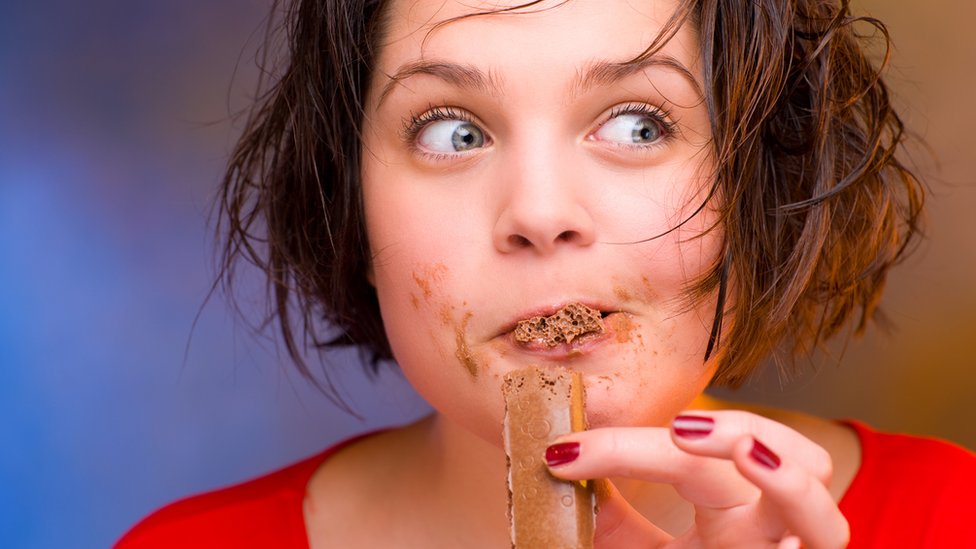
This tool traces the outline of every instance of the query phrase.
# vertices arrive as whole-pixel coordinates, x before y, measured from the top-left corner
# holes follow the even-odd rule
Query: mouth
[[[622,311],[589,306],[578,302],[572,302],[559,307],[537,312],[531,316],[517,321],[506,329],[502,335],[519,350],[553,358],[580,356],[600,342],[609,338],[614,330],[613,323],[604,322],[609,318],[624,314]]]
[[[604,331],[603,320],[604,316],[603,312],[589,307],[580,303],[570,303],[548,316],[535,316],[528,319],[518,321],[512,335],[518,344],[541,344],[548,347],[554,347],[561,343],[572,344],[574,339],[591,334],[598,334]]]

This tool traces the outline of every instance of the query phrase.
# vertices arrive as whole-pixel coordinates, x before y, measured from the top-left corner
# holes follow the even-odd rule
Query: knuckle
[[[825,485],[828,485],[833,475],[833,460],[831,454],[821,446],[811,441],[803,451],[802,458],[799,463],[807,473]]]
[[[601,446],[605,455],[612,456],[619,455],[622,443],[619,431],[615,429],[610,429],[605,431],[605,435],[601,441]]]
[[[730,424],[737,430],[739,434],[748,434],[755,435],[762,432],[762,426],[766,419],[754,413],[747,411],[734,411],[730,413],[728,420]]]
[[[607,472],[612,475],[629,476],[632,474],[632,468],[629,463],[631,454],[627,440],[619,429],[607,429],[599,440],[598,461],[602,462],[607,469]]]
[[[833,462],[829,453],[821,447],[817,446],[815,451],[817,455],[814,457],[811,474],[824,484],[828,484],[833,476]]]
[[[823,485],[816,479],[800,468],[790,467],[783,471],[784,474],[780,477],[772,488],[779,493],[780,497],[799,502],[805,500],[805,496],[811,494],[816,490],[823,489]]]

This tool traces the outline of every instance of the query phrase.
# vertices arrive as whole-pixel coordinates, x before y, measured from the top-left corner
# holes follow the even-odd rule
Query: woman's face
[[[369,90],[364,140],[363,189],[374,282],[393,353],[411,383],[436,409],[487,439],[499,443],[503,410],[500,382],[506,372],[531,364],[559,365],[585,374],[589,418],[592,425],[663,425],[700,394],[714,372],[714,361],[703,363],[715,300],[692,306],[682,292],[717,259],[722,232],[705,230],[716,221],[711,207],[694,214],[706,197],[713,161],[696,32],[686,26],[644,63],[624,64],[648,48],[676,6],[669,0],[580,0],[546,3],[511,14],[483,15],[437,24],[459,16],[508,6],[512,3],[463,0],[391,0],[388,23]],[[511,332],[519,320],[551,313],[574,301],[602,311],[607,329],[603,335],[552,348],[516,343]]]

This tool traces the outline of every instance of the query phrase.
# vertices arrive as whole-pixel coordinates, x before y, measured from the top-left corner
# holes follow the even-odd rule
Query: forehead
[[[390,74],[403,64],[430,59],[445,59],[488,68],[501,74],[507,68],[532,70],[536,67],[577,69],[582,65],[595,60],[623,62],[633,59],[651,44],[678,6],[677,0],[546,0],[524,7],[525,2],[473,0],[391,0],[388,10],[384,35],[377,60],[380,72]],[[698,48],[697,35],[686,25],[660,50],[691,68],[696,65]]]

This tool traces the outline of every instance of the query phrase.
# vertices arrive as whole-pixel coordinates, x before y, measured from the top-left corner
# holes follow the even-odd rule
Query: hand
[[[734,411],[710,412],[694,411],[675,419],[670,430],[662,428],[601,428],[561,437],[546,457],[571,457],[578,448],[577,458],[558,465],[549,465],[553,475],[572,480],[623,477],[673,485],[680,496],[695,506],[695,525],[675,539],[640,515],[608,481],[601,484],[606,488],[598,493],[599,512],[597,518],[595,545],[599,548],[627,549],[633,547],[764,547],[822,549],[845,548],[849,538],[849,526],[826,488],[832,472],[830,456],[824,449],[785,425],[750,413]]]

